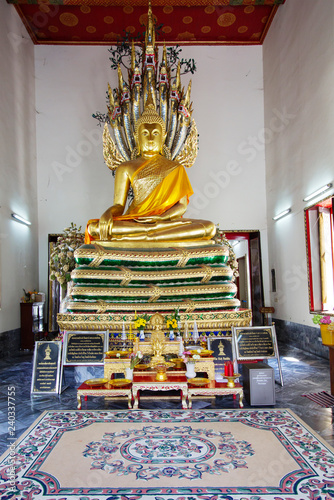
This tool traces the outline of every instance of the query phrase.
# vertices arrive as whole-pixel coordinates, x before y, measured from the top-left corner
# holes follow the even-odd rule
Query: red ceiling
[[[134,37],[145,30],[143,26],[147,20],[148,0],[6,0],[14,5],[35,44],[86,44],[95,45],[99,44],[110,45],[114,44],[127,32]],[[152,10],[157,23],[163,25],[157,37],[157,42],[164,42],[168,45],[175,44],[208,45],[212,44],[229,45],[246,44],[257,45],[262,43],[278,7],[286,0],[151,0]]]

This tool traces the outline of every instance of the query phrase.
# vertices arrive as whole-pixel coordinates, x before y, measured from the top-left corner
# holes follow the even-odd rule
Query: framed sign
[[[108,351],[109,341],[109,331],[97,332],[80,332],[76,331],[74,332],[64,332],[63,366],[84,365],[104,365],[104,353]]]
[[[234,372],[237,373],[236,355],[233,342],[231,336],[227,336],[223,337],[210,337],[208,340],[208,349],[213,351],[213,356],[215,359],[215,372],[217,375],[216,380],[220,382],[226,381],[224,374],[224,367],[227,362],[233,362],[234,368]]]
[[[283,387],[283,380],[280,362],[275,329],[274,325],[270,326],[258,327],[232,327],[232,337],[237,361],[242,361],[270,359],[277,359],[281,384]]]
[[[31,395],[46,394],[59,394],[61,389],[61,359],[62,343],[59,341],[37,341],[35,343],[31,389]]]

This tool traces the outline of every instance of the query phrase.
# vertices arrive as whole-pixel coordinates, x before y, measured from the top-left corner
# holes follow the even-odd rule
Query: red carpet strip
[[[303,394],[302,396],[307,398],[313,401],[319,405],[327,408],[334,407],[334,396],[324,391],[323,391],[319,393],[315,393]]]

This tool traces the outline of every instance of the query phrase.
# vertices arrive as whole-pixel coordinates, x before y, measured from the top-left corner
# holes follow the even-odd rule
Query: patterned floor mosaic
[[[271,500],[334,499],[334,450],[317,436],[288,409],[243,410],[170,411],[158,410],[128,411],[46,411],[1,458],[0,471],[0,491],[2,500],[17,498],[55,500],[189,500],[194,497],[203,500]]]

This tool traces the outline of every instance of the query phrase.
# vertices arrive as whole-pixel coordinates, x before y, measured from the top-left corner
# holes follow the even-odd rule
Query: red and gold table
[[[86,401],[88,396],[116,397],[120,397],[123,396],[128,398],[128,408],[131,409],[132,407],[132,397],[131,384],[127,385],[123,387],[114,387],[108,383],[103,385],[93,387],[84,383],[78,387],[77,392],[77,400],[78,404],[77,408],[81,410],[81,399],[82,395]]]
[[[193,385],[188,381],[188,404],[189,408],[192,408],[192,399],[191,399],[193,395],[210,396],[223,396],[232,394],[236,397],[239,394],[239,405],[242,409],[243,405],[243,389],[240,383],[236,383],[234,388],[227,387],[227,383],[219,382],[213,380],[209,380],[208,384],[199,386]]]
[[[195,371],[196,373],[203,372],[207,373],[209,379],[211,380],[215,380],[215,367],[214,362],[216,358],[209,356],[211,357],[201,357],[200,359],[196,359],[195,364]]]
[[[176,390],[181,392],[181,401],[183,409],[187,409],[187,405],[188,387],[187,379],[184,374],[169,374],[167,371],[167,377],[168,377],[166,381],[156,381],[156,374],[138,374],[134,373],[132,385],[132,391],[134,402],[133,409],[137,409],[139,404],[139,391],[145,390],[154,391],[169,391]]]

